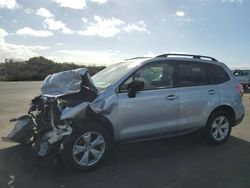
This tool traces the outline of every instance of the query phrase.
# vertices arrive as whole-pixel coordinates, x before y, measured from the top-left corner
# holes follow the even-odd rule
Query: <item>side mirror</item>
[[[136,92],[138,91],[142,91],[144,88],[144,81],[139,80],[135,80],[134,82],[129,83],[127,87],[128,91],[128,97],[130,98],[134,98],[136,96]]]

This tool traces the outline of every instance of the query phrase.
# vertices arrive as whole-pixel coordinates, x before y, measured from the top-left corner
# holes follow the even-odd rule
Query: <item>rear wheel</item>
[[[64,161],[71,167],[75,170],[83,172],[90,170],[100,165],[103,161],[107,154],[110,149],[112,141],[108,131],[102,126],[96,123],[92,122],[87,125],[83,125],[69,137],[67,142],[65,144],[65,148],[63,154]]]
[[[232,127],[232,120],[230,116],[229,116],[227,112],[221,110],[213,113],[210,117],[207,123],[205,134],[207,141],[212,144],[220,144],[226,141],[230,135]]]

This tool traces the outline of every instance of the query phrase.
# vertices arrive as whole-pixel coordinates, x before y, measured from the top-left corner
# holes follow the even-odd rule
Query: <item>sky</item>
[[[230,66],[239,67],[250,66],[250,0],[0,0],[0,62],[4,62],[5,58],[10,58],[26,60],[31,57],[38,56],[43,56],[58,62],[73,62],[81,64],[94,65],[109,65],[127,58],[139,56],[155,56],[160,54],[172,52],[198,54],[212,56]]]

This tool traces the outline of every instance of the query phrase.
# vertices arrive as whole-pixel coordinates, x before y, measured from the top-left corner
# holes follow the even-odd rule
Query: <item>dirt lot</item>
[[[116,187],[190,187],[250,187],[250,127],[249,123],[250,111],[250,94],[245,94],[244,98],[244,102],[246,109],[246,116],[242,124],[233,129],[231,138],[224,145],[216,146],[211,146],[202,141],[200,134],[196,133],[178,138],[173,138],[147,142],[122,145],[117,146],[105,162],[100,168],[88,173],[82,174],[73,173],[61,166],[54,166],[52,160],[48,159],[38,162],[32,154],[25,152],[28,149],[19,145],[11,144],[0,141],[0,188],[11,187],[16,188],[37,187],[35,188],[64,187],[105,187],[109,188]],[[0,136],[7,134],[11,127],[7,121],[11,118],[26,113],[30,99],[39,93],[40,82],[16,82],[8,83],[0,82]]]

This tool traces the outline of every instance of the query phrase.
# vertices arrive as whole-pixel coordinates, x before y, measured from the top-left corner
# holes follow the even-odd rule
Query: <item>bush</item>
[[[9,81],[33,81],[44,80],[47,75],[63,71],[80,68],[87,68],[89,71],[91,75],[93,75],[101,70],[105,68],[105,66],[93,66],[77,65],[73,63],[55,63],[54,61],[47,59],[43,57],[33,57],[35,58],[31,58],[27,61],[16,61],[12,59],[6,59],[4,63],[0,63],[0,80]]]

